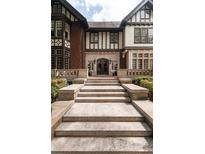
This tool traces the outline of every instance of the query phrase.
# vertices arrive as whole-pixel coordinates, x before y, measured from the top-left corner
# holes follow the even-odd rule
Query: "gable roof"
[[[87,28],[88,26],[87,19],[76,10],[68,1],[64,0],[59,0],[59,2],[61,2],[66,8],[67,9],[74,15],[82,22],[86,25]]]
[[[140,7],[143,7],[146,3],[150,3],[153,7],[153,0],[143,0],[128,14],[123,20],[122,19],[121,26],[124,26],[129,19],[136,13],[142,8]]]

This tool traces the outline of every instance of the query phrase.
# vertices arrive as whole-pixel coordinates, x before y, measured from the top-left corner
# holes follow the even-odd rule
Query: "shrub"
[[[57,98],[59,89],[66,86],[67,84],[67,80],[63,78],[54,78],[56,79],[52,79],[51,82],[51,100],[53,103],[56,99]]]
[[[140,85],[140,82],[143,80],[147,80],[152,82],[153,80],[154,79],[150,76],[140,76],[136,77],[133,81],[134,84]]]
[[[153,82],[148,80],[141,80],[140,82],[140,86],[147,88],[149,91],[149,98],[152,102],[153,100]]]
[[[67,80],[64,78],[55,78],[57,79],[52,79],[51,84],[51,85],[55,86],[59,89],[67,85]]]
[[[59,91],[58,87],[52,85],[51,88],[51,100],[53,103],[56,99],[58,94],[58,89]]]
[[[146,80],[141,80],[140,82],[140,86],[147,88],[150,92],[153,92],[153,82]]]

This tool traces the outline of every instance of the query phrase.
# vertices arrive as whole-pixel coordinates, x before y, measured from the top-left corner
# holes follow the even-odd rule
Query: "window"
[[[142,59],[138,59],[138,69],[142,69]]]
[[[67,50],[65,50],[65,59],[64,57],[65,65],[65,69],[69,69],[69,51]]]
[[[150,59],[150,69],[153,69],[153,59]]]
[[[137,69],[137,59],[133,59],[132,63],[132,67],[133,69]]]
[[[56,21],[56,35],[54,35],[58,37],[62,36],[62,21]]]
[[[90,42],[93,43],[98,43],[98,33],[90,33]]]
[[[65,39],[70,40],[70,25],[66,23],[65,24]]]
[[[52,13],[55,14],[61,14],[61,5],[59,4],[54,4],[52,7]]]
[[[64,14],[65,16],[66,12],[65,7],[62,6],[62,14]]]
[[[145,52],[144,57],[148,58],[148,53],[146,53]]]
[[[148,39],[147,35],[148,37],[148,29],[144,28],[141,28],[141,43],[147,43],[148,42],[147,38]]]
[[[152,11],[150,7],[147,5],[146,5],[140,9],[140,22],[150,22],[151,20],[151,11]]]
[[[153,42],[153,29],[148,29],[148,42]]]
[[[52,69],[62,69],[63,67],[63,54],[62,49],[52,49],[51,52],[51,65]]]
[[[148,69],[148,59],[144,59],[144,69]]]
[[[119,37],[117,32],[113,33],[110,33],[110,43],[118,43]]]
[[[55,36],[54,30],[55,28],[55,24],[53,20],[51,22],[51,36]]]
[[[151,43],[153,42],[153,38],[152,40],[153,35],[152,28],[135,28],[134,31],[134,42],[135,44],[144,43]]]

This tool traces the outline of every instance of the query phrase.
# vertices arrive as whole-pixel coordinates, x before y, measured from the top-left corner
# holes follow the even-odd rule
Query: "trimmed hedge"
[[[152,102],[153,100],[153,78],[151,77],[142,76],[140,77],[136,77],[133,81],[133,83],[140,86],[148,89],[149,91],[149,98]]]

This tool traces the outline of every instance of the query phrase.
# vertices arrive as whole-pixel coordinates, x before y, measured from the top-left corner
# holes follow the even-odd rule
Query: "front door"
[[[100,58],[102,59],[98,59],[97,62],[97,75],[108,75],[109,73],[109,63],[108,59]]]

